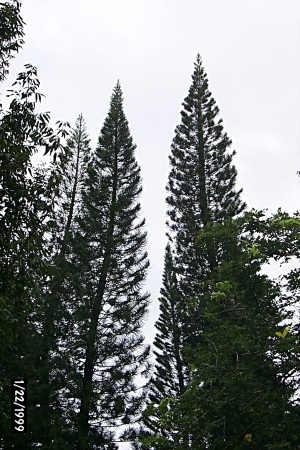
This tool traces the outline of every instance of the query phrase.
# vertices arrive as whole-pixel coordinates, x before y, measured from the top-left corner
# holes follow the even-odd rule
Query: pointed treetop
[[[202,59],[200,53],[197,53],[196,58],[196,63],[195,64],[201,65],[202,63]]]
[[[123,109],[123,94],[119,80],[117,80],[117,82],[114,88],[113,89],[110,100],[110,105],[109,112],[108,116],[112,111],[118,111],[118,114],[121,113],[121,115],[125,117]]]
[[[115,99],[121,101],[122,103],[123,99],[123,94],[121,86],[119,79],[118,79],[116,84],[114,88],[113,89],[112,95],[111,99]]]

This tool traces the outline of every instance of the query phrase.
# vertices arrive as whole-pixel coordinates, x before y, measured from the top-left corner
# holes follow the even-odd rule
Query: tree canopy
[[[36,68],[27,64],[9,91],[10,103],[6,111],[0,106],[0,392],[0,448],[31,449],[117,450],[119,442],[129,442],[134,450],[215,449],[296,449],[300,446],[299,418],[299,320],[300,276],[299,213],[288,214],[280,209],[274,214],[246,208],[241,191],[236,188],[237,171],[234,164],[231,141],[224,130],[218,107],[210,92],[201,57],[197,55],[191,84],[171,146],[170,169],[167,186],[168,241],[166,246],[152,361],[150,347],[144,340],[143,328],[147,315],[150,294],[144,288],[149,267],[146,225],[141,206],[142,180],[134,143],[124,110],[122,89],[119,80],[113,90],[107,115],[102,126],[96,146],[92,148],[83,114],[79,115],[72,129],[65,121],[52,126],[50,114],[38,112],[42,97]],[[6,78],[11,60],[23,45],[24,23],[20,13],[21,1],[7,0],[0,4],[0,83]],[[28,433],[10,433],[10,379],[28,379]],[[281,267],[279,277],[268,275],[265,268],[275,262]],[[41,164],[34,164],[33,156],[41,155]]]

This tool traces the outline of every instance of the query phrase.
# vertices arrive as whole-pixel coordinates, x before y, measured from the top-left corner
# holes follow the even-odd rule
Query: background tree
[[[69,268],[67,259],[69,252],[69,242],[74,223],[74,218],[79,207],[80,193],[90,157],[89,138],[86,131],[85,122],[81,114],[76,121],[75,128],[70,131],[67,141],[64,155],[61,161],[52,163],[51,169],[59,179],[60,183],[57,187],[57,195],[59,199],[52,215],[51,238],[50,237],[52,250],[49,262],[52,270],[43,283],[43,310],[41,319],[42,329],[42,334],[40,346],[40,378],[39,383],[43,388],[43,394],[40,402],[39,419],[40,417],[39,429],[40,441],[44,448],[53,448],[54,444],[60,448],[58,442],[62,439],[64,424],[62,419],[64,412],[61,407],[60,398],[65,386],[65,375],[69,368],[66,360],[59,350],[66,334],[70,316],[66,303],[67,292],[65,288],[65,281]]]
[[[63,184],[61,190],[61,203],[56,215],[57,220],[60,224],[62,232],[62,240],[65,246],[73,224],[75,216],[78,212],[80,204],[80,196],[84,180],[87,175],[87,168],[91,157],[90,140],[87,133],[85,121],[81,113],[76,121],[75,127],[71,131],[68,138],[66,147],[67,153],[66,160],[64,166],[65,175],[62,181]]]
[[[176,397],[182,394],[184,390],[185,380],[184,368],[182,366],[182,344],[181,340],[182,332],[181,327],[183,318],[179,319],[181,315],[177,277],[174,268],[172,254],[170,245],[166,245],[165,264],[163,278],[163,286],[161,290],[160,305],[161,316],[156,323],[156,327],[159,332],[155,337],[154,344],[156,348],[158,348],[161,353],[154,351],[158,363],[157,370],[160,374],[160,378],[152,380],[156,390],[156,395],[151,400],[163,399],[165,397]],[[176,357],[175,365],[172,357],[174,349]]]
[[[134,381],[136,375],[144,369],[149,349],[143,343],[143,337],[140,331],[145,315],[148,303],[148,295],[141,291],[148,266],[147,254],[144,249],[146,242],[146,234],[144,230],[144,220],[139,218],[141,206],[138,200],[141,190],[140,170],[134,155],[135,149],[124,112],[121,88],[118,82],[112,94],[110,108],[99,137],[97,148],[88,167],[88,173],[83,185],[81,206],[77,216],[68,259],[71,269],[68,281],[69,297],[69,307],[71,314],[69,331],[63,350],[69,357],[69,361],[73,368],[68,377],[66,397],[73,405],[66,417],[77,431],[77,448],[86,448],[95,444],[101,448],[116,448],[114,441],[114,428],[120,425],[128,424],[141,408],[142,397]]]
[[[163,448],[167,449],[169,446],[166,447],[168,441],[172,442],[170,448],[175,448],[174,443],[177,431],[173,429],[168,429],[165,425],[161,427],[160,418],[156,414],[152,414],[155,410],[153,405],[159,405],[165,399],[171,399],[178,398],[183,394],[186,383],[186,367],[183,366],[183,357],[182,353],[183,349],[183,333],[182,326],[184,319],[181,314],[180,294],[178,287],[177,276],[174,267],[172,253],[169,243],[166,248],[163,278],[163,287],[161,288],[160,307],[160,316],[155,325],[158,331],[154,340],[154,346],[157,350],[153,351],[156,358],[155,375],[150,381],[149,399],[151,402],[151,406],[145,415],[143,421],[150,433],[155,435],[154,440],[156,444],[161,440],[158,435],[162,435]],[[149,434],[144,430],[140,430],[140,436]],[[160,408],[166,408],[167,404]]]

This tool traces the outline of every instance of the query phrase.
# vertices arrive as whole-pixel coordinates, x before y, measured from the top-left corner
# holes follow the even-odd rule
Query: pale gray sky
[[[220,116],[237,152],[235,161],[238,171],[238,185],[244,188],[244,198],[249,207],[276,209],[280,206],[291,213],[299,208],[299,195],[300,179],[295,174],[300,168],[300,85],[300,2],[295,0],[35,0],[24,0],[22,15],[27,24],[24,48],[12,63],[9,83],[14,79],[24,63],[37,65],[42,91],[47,96],[42,109],[51,111],[53,120],[69,121],[73,126],[78,115],[82,112],[94,147],[109,105],[110,96],[116,81],[120,79],[124,95],[125,110],[137,148],[137,159],[142,168],[144,191],[142,201],[149,234],[149,254],[152,266],[147,284],[152,296],[151,312],[146,328],[148,340],[152,340],[154,333],[153,324],[157,316],[157,299],[161,281],[165,240],[165,189],[168,173],[168,157],[175,127],[180,121],[181,103],[189,91],[196,53],[201,53],[212,93],[220,109]]]

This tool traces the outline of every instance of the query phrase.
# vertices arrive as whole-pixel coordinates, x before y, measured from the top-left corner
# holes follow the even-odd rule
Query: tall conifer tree
[[[62,245],[62,252],[64,252],[70,232],[74,223],[74,219],[80,204],[80,196],[85,177],[86,177],[88,162],[89,164],[91,158],[90,141],[89,137],[87,133],[85,121],[82,114],[80,114],[76,121],[74,129],[71,132],[68,139],[66,148],[67,152],[66,160],[64,166],[64,173],[61,191],[61,196],[62,200],[60,206],[57,216],[59,216],[61,225]]]
[[[47,275],[47,282],[45,279],[41,322],[42,326],[42,331],[40,355],[40,384],[43,388],[43,395],[40,401],[41,405],[39,412],[40,422],[38,426],[40,441],[45,448],[50,447],[60,434],[62,423],[61,418],[64,414],[56,399],[64,384],[64,375],[68,370],[64,354],[58,351],[64,340],[64,336],[69,325],[69,312],[66,301],[67,293],[65,287],[65,279],[69,270],[68,260],[69,250],[69,242],[74,223],[75,214],[79,207],[80,199],[80,193],[91,155],[88,136],[84,119],[81,113],[73,129],[71,130],[66,144],[64,157],[52,164],[51,170],[60,179],[60,183],[57,187],[57,193],[60,198],[52,215],[51,242],[52,249],[50,263],[52,267],[51,276]]]
[[[209,252],[205,255],[197,255],[194,243],[199,229],[210,223],[221,222],[226,218],[233,217],[241,212],[245,206],[240,197],[241,191],[236,191],[235,187],[237,172],[232,160],[235,152],[230,152],[231,141],[223,129],[222,120],[218,118],[219,110],[208,88],[208,80],[199,54],[197,56],[188,96],[184,99],[181,123],[175,130],[175,136],[172,143],[170,160],[171,166],[167,187],[168,194],[167,199],[169,221],[168,223],[176,255],[175,262],[180,274],[180,285],[184,294],[193,296],[198,290],[206,270],[211,270],[216,263],[214,252]]]
[[[121,88],[118,82],[113,92],[109,111],[100,134],[96,151],[88,168],[88,172],[82,192],[82,204],[76,220],[75,230],[73,234],[71,262],[73,269],[73,276],[68,280],[72,290],[69,297],[74,327],[69,333],[66,347],[70,354],[70,362],[74,361],[74,370],[70,375],[69,392],[68,396],[73,399],[73,413],[69,416],[77,430],[77,449],[84,449],[96,445],[100,448],[117,448],[114,443],[114,427],[128,423],[141,408],[141,396],[135,384],[135,377],[145,366],[149,349],[144,345],[141,330],[148,303],[148,294],[141,292],[149,263],[145,249],[146,235],[144,228],[145,221],[140,218],[140,209],[139,196],[141,192],[140,170],[134,155],[135,149],[123,108],[123,101]]]
[[[153,352],[156,359],[155,374],[150,381],[149,399],[151,404],[143,419],[144,424],[150,433],[151,437],[149,443],[154,444],[155,448],[161,438],[164,446],[170,441],[170,448],[176,448],[174,445],[174,440],[177,433],[173,426],[170,428],[162,424],[160,415],[155,410],[152,405],[158,405],[164,400],[178,398],[183,394],[186,383],[186,368],[183,363],[183,323],[184,319],[182,312],[177,277],[174,266],[172,251],[169,242],[166,246],[163,279],[163,285],[160,291],[161,295],[159,299],[160,305],[160,315],[158,320],[155,325],[158,331],[155,337],[154,344],[155,350]],[[134,448],[143,448],[136,443]],[[169,407],[167,402],[164,409]],[[145,434],[143,429],[141,435]],[[169,448],[167,444],[166,450]]]
[[[231,142],[223,128],[222,119],[218,119],[219,110],[208,88],[208,80],[199,54],[197,56],[189,93],[183,103],[183,110],[181,114],[181,123],[177,126],[171,148],[170,162],[171,166],[167,187],[168,222],[170,242],[174,253],[173,277],[177,277],[176,295],[172,286],[167,286],[169,301],[167,307],[163,298],[161,300],[161,312],[156,326],[158,331],[154,344],[157,348],[156,357],[156,368],[152,383],[150,398],[154,399],[158,385],[161,391],[166,390],[170,379],[164,374],[169,370],[169,366],[181,367],[180,371],[185,374],[184,386],[182,386],[182,377],[177,377],[177,392],[183,394],[188,380],[188,362],[185,356],[185,347],[195,345],[199,338],[199,332],[204,326],[201,307],[196,310],[193,306],[193,299],[204,296],[206,282],[216,267],[221,256],[216,254],[210,243],[200,254],[195,245],[195,240],[200,229],[237,215],[246,207],[240,197],[241,192],[235,189],[237,172],[232,162],[234,152],[230,152]],[[166,345],[165,336],[172,335],[167,357],[165,350]],[[170,317],[180,328],[180,335],[170,324]],[[144,423],[152,422],[149,416]],[[182,442],[177,445],[187,445],[187,437],[186,444]]]
[[[153,380],[154,393],[150,397],[152,401],[159,401],[166,397],[176,397],[182,394],[184,390],[185,378],[184,369],[182,365],[182,327],[183,317],[181,317],[180,299],[177,278],[175,271],[171,249],[169,243],[166,248],[165,259],[165,264],[163,276],[163,286],[161,290],[160,305],[160,316],[156,324],[158,332],[155,338],[154,345],[159,351],[154,351],[158,363],[157,370],[159,377]]]

